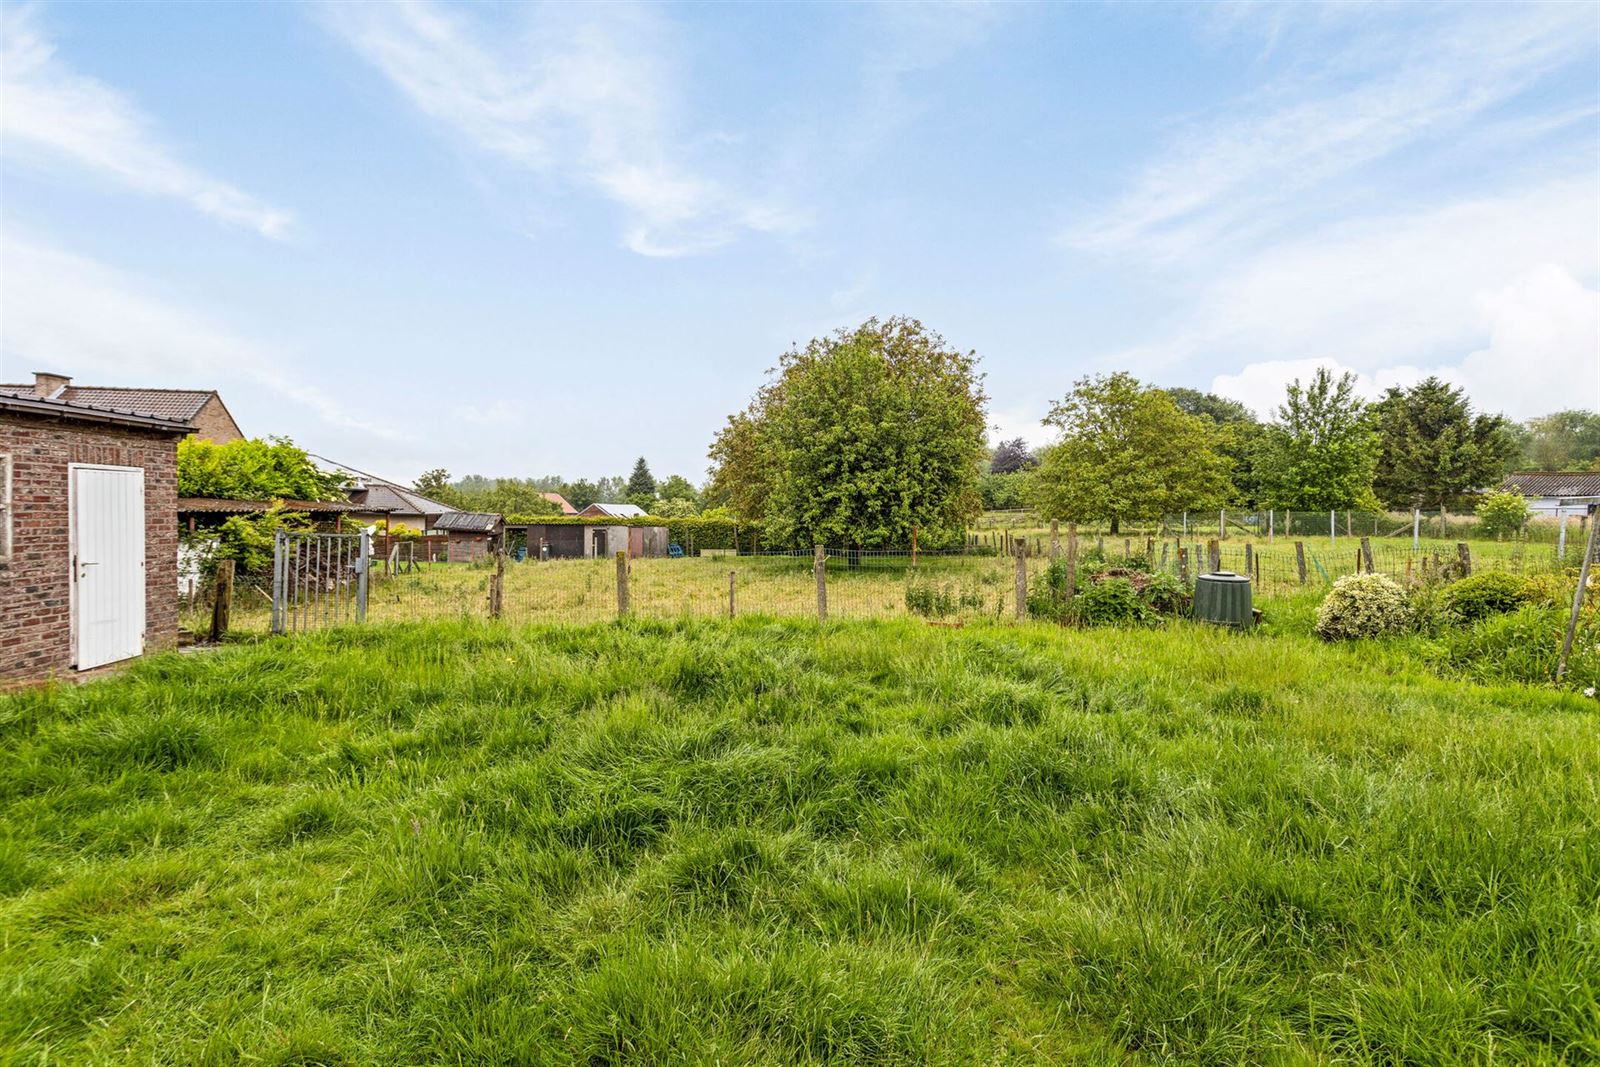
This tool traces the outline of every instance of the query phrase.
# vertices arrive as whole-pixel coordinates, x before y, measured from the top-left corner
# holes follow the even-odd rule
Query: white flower
[[[1587,697],[1593,698],[1596,694],[1596,688],[1591,686],[1584,689],[1583,694]]]

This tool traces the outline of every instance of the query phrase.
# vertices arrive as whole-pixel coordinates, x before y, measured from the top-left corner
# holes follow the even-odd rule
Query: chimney
[[[68,385],[71,380],[70,376],[38,371],[33,373],[35,378],[34,391],[38,397],[48,399],[54,396]]]

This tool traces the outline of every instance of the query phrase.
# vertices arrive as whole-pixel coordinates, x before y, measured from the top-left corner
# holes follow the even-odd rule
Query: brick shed
[[[0,389],[0,643],[0,684],[49,678],[174,646],[177,639],[177,585],[176,444],[195,428],[189,422]]]

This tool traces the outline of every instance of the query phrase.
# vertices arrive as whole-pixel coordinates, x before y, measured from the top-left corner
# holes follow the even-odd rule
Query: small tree
[[[1217,451],[1217,432],[1210,420],[1183,413],[1165,391],[1146,387],[1126,372],[1083,379],[1066,398],[1054,405],[1044,422],[1062,431],[1062,441],[1045,451],[1039,468],[1032,476],[1032,497],[1045,518],[1084,522],[1109,519],[1114,533],[1124,518],[1156,518],[1171,512],[1221,504],[1232,491],[1227,478],[1228,460]]]
[[[1286,398],[1257,448],[1254,470],[1261,498],[1268,506],[1320,511],[1340,509],[1372,509],[1378,504],[1372,490],[1379,441],[1370,424],[1364,403],[1355,393],[1355,375],[1346,372],[1335,382],[1327,368],[1319,368],[1310,383],[1303,387],[1298,379],[1289,385]]]
[[[656,492],[656,482],[644,457],[640,456],[637,460],[627,483],[627,495],[631,498],[645,498],[654,499]]]
[[[1526,500],[1521,494],[1514,492],[1494,492],[1484,496],[1478,504],[1477,514],[1482,532],[1495,537],[1517,534],[1522,530],[1530,516],[1530,510]]]

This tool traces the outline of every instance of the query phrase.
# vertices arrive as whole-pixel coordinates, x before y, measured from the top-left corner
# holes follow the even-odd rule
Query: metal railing
[[[365,620],[372,544],[368,533],[348,534],[291,532],[280,530],[275,535],[271,615],[271,632],[281,634]]]

